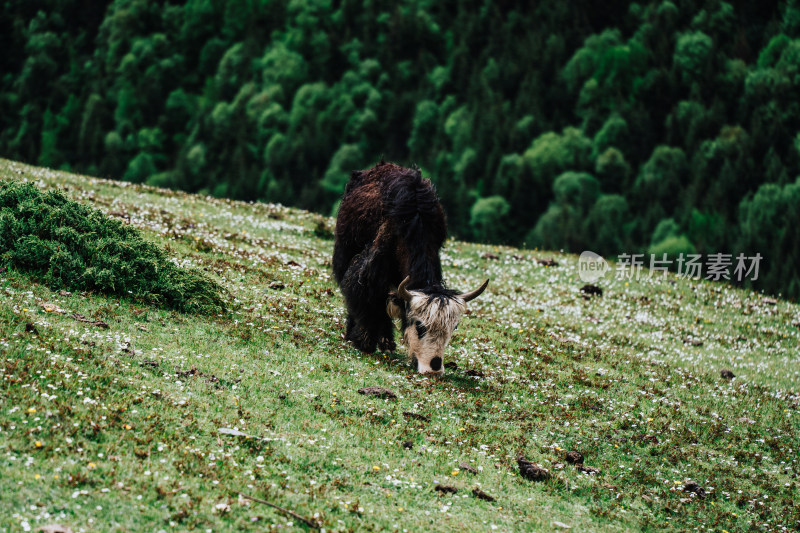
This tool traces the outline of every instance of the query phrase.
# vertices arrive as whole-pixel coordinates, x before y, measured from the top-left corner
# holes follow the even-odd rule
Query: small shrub
[[[163,249],[143,238],[138,230],[108,217],[99,211],[69,199],[57,191],[42,192],[34,184],[0,180],[0,264],[29,273],[51,288],[78,291],[92,291],[125,297],[186,312],[215,313],[225,310],[222,286],[198,272],[181,268],[174,264]]]
[[[313,232],[318,238],[326,240],[330,240],[334,238],[334,234],[333,230],[329,227],[324,219],[320,218],[317,222]]]

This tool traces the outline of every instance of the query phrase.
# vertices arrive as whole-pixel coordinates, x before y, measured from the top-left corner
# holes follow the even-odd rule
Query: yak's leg
[[[368,321],[364,328],[369,332],[369,338],[377,340],[377,346],[380,351],[394,351],[396,347],[394,340],[394,326],[392,321],[386,312],[385,297],[375,302],[371,302],[368,313]]]
[[[396,350],[396,344],[394,338],[394,325],[390,317],[386,313],[384,308],[383,315],[385,315],[385,321],[380,326],[380,331],[378,343],[378,350],[386,352],[392,352]]]
[[[358,349],[367,353],[371,353],[375,351],[376,342],[373,336],[369,334],[368,326],[365,322],[365,316],[368,316],[362,308],[358,305],[352,306],[348,305],[348,312],[346,328],[345,339],[353,343]]]
[[[354,331],[356,326],[355,321],[351,315],[348,308],[348,313],[346,323],[346,328],[345,339],[350,341],[353,337]]]
[[[367,353],[373,353],[380,343],[380,350],[394,350],[393,325],[385,309],[387,285],[385,278],[386,272],[378,256],[372,249],[356,257],[344,276],[341,287],[348,309],[348,318],[346,336],[358,349]]]
[[[340,285],[347,307],[347,314],[346,339],[352,342],[357,349],[367,353],[375,352],[377,343],[377,338],[370,334],[369,328],[370,316],[369,302],[371,289],[364,279],[369,267],[369,254],[365,253],[356,256],[344,275]]]
[[[376,260],[373,263],[374,268],[371,282],[377,287],[376,294],[370,301],[370,319],[369,330],[372,336],[377,339],[379,351],[392,352],[397,348],[394,339],[394,324],[387,311],[388,289],[393,266],[390,261]]]
[[[348,268],[351,264],[353,257],[357,254],[358,250],[354,250],[350,247],[347,246],[337,238],[334,244],[332,263],[332,269],[336,283],[341,283],[346,275]]]

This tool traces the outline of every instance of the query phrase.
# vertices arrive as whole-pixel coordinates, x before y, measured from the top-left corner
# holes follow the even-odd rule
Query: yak
[[[383,161],[367,170],[353,172],[343,194],[335,230],[335,240],[332,264],[334,277],[339,285],[347,307],[346,340],[365,353],[396,350],[393,319],[400,319],[403,341],[419,373],[443,374],[443,353],[469,301],[479,296],[487,287],[489,280],[471,292],[463,293],[447,288],[443,281],[439,252],[445,241],[447,233],[445,213],[432,183],[416,168],[406,168]]]

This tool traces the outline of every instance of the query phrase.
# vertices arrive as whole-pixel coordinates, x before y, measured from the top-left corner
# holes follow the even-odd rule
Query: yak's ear
[[[355,170],[351,172],[350,180],[347,183],[345,189],[345,193],[349,193],[352,188],[360,184],[364,174],[363,171]]]
[[[395,292],[390,292],[387,301],[387,305],[386,309],[387,313],[391,318],[396,319],[402,319],[403,313],[404,303],[402,299],[398,297]]]

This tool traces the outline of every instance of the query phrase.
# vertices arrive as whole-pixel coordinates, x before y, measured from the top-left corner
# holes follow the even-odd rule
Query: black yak
[[[446,217],[433,186],[428,179],[423,179],[420,171],[382,161],[370,170],[352,172],[341,202],[335,232],[333,274],[343,293],[348,312],[345,338],[362,351],[370,353],[376,350],[391,351],[395,350],[393,318],[401,320],[403,340],[420,373],[442,374],[443,369],[442,357],[444,350],[466,307],[465,303],[480,295],[488,285],[489,279],[476,290],[463,294],[447,288],[443,283],[439,252],[446,238]]]

